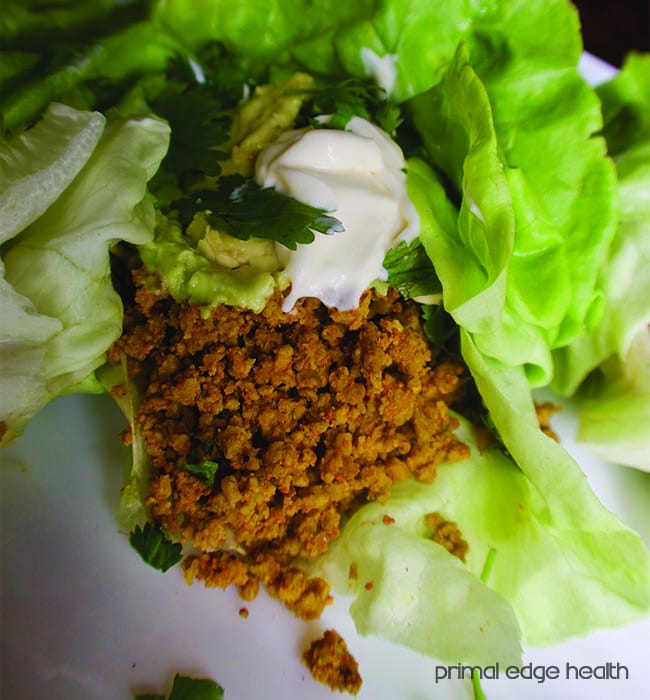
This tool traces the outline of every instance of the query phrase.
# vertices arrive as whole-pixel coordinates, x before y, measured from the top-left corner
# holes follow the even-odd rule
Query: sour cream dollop
[[[278,244],[278,254],[292,285],[283,307],[288,312],[301,297],[316,297],[329,306],[343,311],[357,307],[361,296],[374,280],[388,278],[383,263],[386,251],[402,241],[411,242],[419,233],[419,216],[407,194],[404,156],[398,145],[382,130],[365,119],[353,117],[344,130],[310,128],[285,132],[262,151],[257,160],[255,178],[261,186],[272,187],[312,206],[324,209],[341,221],[345,230],[329,235],[317,233],[312,244],[298,244],[296,251],[291,251]]]

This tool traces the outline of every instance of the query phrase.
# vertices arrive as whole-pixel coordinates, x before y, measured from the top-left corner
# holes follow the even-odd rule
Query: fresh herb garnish
[[[398,106],[388,101],[385,90],[373,82],[356,78],[352,78],[335,84],[312,89],[306,91],[310,96],[305,115],[306,119],[316,127],[326,126],[327,128],[344,129],[348,122],[355,116],[363,118],[373,122],[390,134],[394,134],[397,128],[402,122],[401,114]],[[330,115],[330,119],[326,124],[316,118],[322,115]]]
[[[209,679],[198,679],[176,674],[173,683],[172,689],[167,700],[223,700],[224,696],[224,691],[222,687],[214,681]],[[135,696],[135,700],[165,700],[165,696],[154,694],[139,694]]]
[[[396,247],[388,251],[385,256],[383,265],[388,273],[388,283],[399,291],[405,299],[421,296],[437,295],[442,293],[442,287],[434,268],[419,238],[417,238],[410,243],[402,242]]]
[[[143,528],[136,526],[129,536],[129,541],[132,547],[139,553],[143,560],[154,568],[164,572],[179,562],[182,557],[182,547],[181,543],[175,543],[168,539],[160,526],[146,522]]]
[[[196,76],[196,66],[201,71],[203,82],[214,90],[223,101],[224,105],[235,105],[241,100],[246,89],[251,90],[260,79],[268,80],[264,72],[260,73],[259,65],[243,64],[241,58],[229,51],[221,42],[211,41],[203,46],[196,54],[196,60],[189,66]]]
[[[205,212],[206,219],[211,226],[240,240],[246,240],[253,237],[274,240],[294,251],[298,243],[311,243],[314,239],[314,232],[329,234],[345,230],[339,220],[327,214],[325,210],[316,208],[281,193],[273,188],[262,188],[253,180],[237,174],[220,177],[214,190],[202,189],[174,202],[183,223],[188,224],[196,212]]]
[[[421,308],[423,323],[423,329],[430,342],[437,347],[450,353],[458,355],[460,353],[459,344],[459,328],[451,315],[446,311],[442,305],[423,305]]]
[[[218,150],[227,140],[230,120],[226,116],[220,101],[215,94],[207,85],[197,84],[189,85],[177,82],[169,82],[165,89],[152,103],[153,111],[167,120],[171,128],[171,138],[168,152],[163,162],[164,168],[180,176],[188,172],[199,172],[209,176],[218,175],[221,169],[219,162],[227,157],[226,153]]]
[[[227,153],[217,150],[227,142],[230,117],[222,96],[214,83],[206,78],[201,66],[184,57],[178,57],[169,62],[164,83],[158,83],[158,91],[149,98],[154,112],[168,121],[171,128],[171,138],[168,152],[162,164],[163,168],[181,178],[187,173],[200,173],[207,176],[217,176],[221,170],[219,161],[227,157]]]
[[[189,463],[184,465],[183,469],[197,478],[203,483],[208,486],[212,486],[214,482],[219,466],[217,462],[209,460],[203,460],[196,463]]]
[[[219,43],[213,43],[200,52],[196,61],[180,55],[169,62],[162,81],[156,79],[141,84],[154,112],[168,121],[171,128],[171,135],[169,149],[160,169],[151,182],[150,187],[157,197],[159,207],[164,211],[168,210],[170,203],[184,193],[188,185],[205,177],[215,177],[221,173],[221,161],[228,157],[228,153],[222,149],[228,141],[232,107],[241,97],[246,82],[241,68],[233,65],[233,58],[227,54]]]

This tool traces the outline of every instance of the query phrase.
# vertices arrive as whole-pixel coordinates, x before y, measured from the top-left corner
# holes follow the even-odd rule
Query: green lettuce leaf
[[[109,248],[120,239],[142,245],[153,237],[154,210],[146,195],[146,181],[154,174],[168,146],[169,130],[163,122],[151,118],[106,123],[103,116],[84,113],[62,105],[53,105],[36,127],[0,147],[3,189],[0,205],[3,274],[0,292],[11,322],[3,323],[1,348],[3,373],[1,379],[3,442],[10,441],[48,400],[85,380],[104,361],[106,349],[121,333],[122,306],[110,278]]]
[[[650,610],[650,555],[640,536],[625,526],[599,502],[579,466],[560,445],[540,431],[525,373],[521,367],[512,367],[482,354],[467,332],[461,331],[462,352],[501,439],[526,479],[502,485],[503,502],[499,504],[492,491],[479,498],[495,508],[484,519],[483,530],[503,527],[503,534],[511,544],[505,547],[492,533],[487,542],[500,552],[489,582],[513,604],[521,621],[526,643],[534,645],[546,645],[602,627],[621,625],[639,618]],[[466,484],[466,493],[481,488],[481,475],[476,474]],[[536,521],[533,527],[526,514],[527,502],[532,507]],[[475,533],[464,529],[471,548]],[[511,551],[515,567],[509,567],[507,551]],[[457,521],[463,530],[463,520],[459,515]],[[459,508],[466,507],[459,495]],[[521,518],[515,513],[522,504]],[[508,526],[507,517],[514,519]]]
[[[445,306],[460,326],[471,332],[482,351],[513,366],[524,366],[533,385],[546,385],[553,376],[552,348],[564,346],[593,326],[602,310],[602,294],[598,287],[597,271],[605,260],[616,222],[614,167],[606,155],[604,141],[591,135],[600,125],[598,103],[592,90],[584,83],[573,66],[527,74],[535,93],[516,94],[521,86],[506,80],[515,69],[509,53],[504,65],[481,66],[482,57],[470,57],[470,47],[461,46],[440,84],[409,102],[408,107],[424,143],[428,160],[452,182],[460,202],[455,228],[449,224],[442,235],[439,224],[427,222],[422,238],[442,282]],[[430,200],[424,208],[424,218],[437,217],[440,185],[435,185],[436,173],[424,163],[414,165],[409,191],[416,201]]]
[[[127,420],[131,434],[131,456],[120,493],[120,499],[116,517],[120,530],[129,534],[137,527],[143,528],[148,520],[148,516],[145,501],[149,492],[150,462],[143,436],[136,423],[137,408],[141,399],[140,393],[134,383],[129,377],[126,357],[122,355],[120,364],[105,363],[97,369],[96,374],[98,380],[105,391],[109,392]]]
[[[556,372],[552,388],[565,395],[576,395],[580,419],[579,438],[598,454],[611,461],[650,470],[650,346],[650,210],[650,56],[632,55],[619,75],[600,89],[606,122],[604,132],[615,158],[618,181],[619,226],[606,263],[599,272],[604,301],[604,312],[600,323],[569,346],[554,352]]]
[[[603,627],[617,626],[641,617],[650,607],[650,557],[640,537],[607,512],[591,491],[581,470],[562,448],[539,430],[524,373],[482,357],[467,338],[474,369],[508,447],[527,467],[525,474],[497,445],[479,451],[472,426],[460,417],[459,437],[472,449],[468,459],[439,467],[434,483],[403,482],[395,485],[387,504],[374,503],[364,506],[346,523],[341,536],[317,565],[339,591],[355,595],[350,612],[360,633],[380,635],[452,664],[458,657],[474,664],[491,664],[518,657],[518,638],[526,645],[544,646]],[[423,517],[433,512],[456,524],[469,545],[465,565],[430,539]],[[495,550],[487,588],[479,579],[490,550]],[[386,514],[395,522],[385,525]]]
[[[0,29],[5,43],[11,46],[29,46],[37,49],[38,42],[51,33],[54,26],[61,39],[87,29],[97,22],[104,21],[115,6],[114,0],[96,0],[92,3],[76,0],[67,0],[56,2],[21,0],[4,0],[0,21]]]
[[[620,72],[611,80],[600,85],[597,89],[602,105],[604,125],[603,132],[610,152],[615,158],[629,150],[633,146],[650,141],[650,53],[631,52],[626,58]]]
[[[10,90],[4,94],[0,110],[0,130],[3,136],[11,136],[30,126],[52,101],[59,101],[82,110],[91,109],[107,109],[115,105],[119,98],[137,77],[164,70],[168,62],[177,52],[178,46],[174,40],[149,21],[142,21],[123,28],[106,21],[105,34],[94,42],[77,41],[64,49],[58,45],[50,58],[48,54],[41,57],[44,64],[37,72],[29,73]],[[49,39],[60,42],[62,37],[51,31]]]
[[[316,563],[315,572],[326,577],[337,591],[354,595],[350,613],[360,634],[380,636],[446,662],[485,665],[497,663],[520,664],[521,654],[519,624],[510,603],[489,587],[457,558],[427,536],[424,515],[435,512],[447,517],[454,512],[454,503],[447,500],[452,487],[438,487],[438,479],[453,473],[458,465],[441,468],[435,484],[423,485],[413,481],[396,484],[387,504],[374,502],[359,509],[344,526],[340,537]],[[469,546],[473,559],[486,555],[482,541]],[[462,463],[462,473],[473,475],[472,460]],[[383,521],[386,514],[395,521],[389,526]],[[487,503],[481,503],[481,512],[485,513]],[[461,490],[468,487],[463,478]],[[479,500],[469,499],[475,507]]]
[[[317,0],[311,3],[308,12],[301,0],[281,0],[270,5],[262,0],[255,0],[238,4],[234,9],[232,3],[225,0],[197,0],[191,3],[180,0],[157,0],[152,14],[153,20],[165,31],[174,36],[189,49],[194,49],[210,41],[219,41],[251,64],[268,64],[273,61],[281,62],[281,54],[288,52],[298,44],[309,43],[315,38],[326,35],[373,13],[377,3],[373,0],[366,0],[342,5],[334,0]]]
[[[650,422],[650,327],[645,325],[630,344],[626,355],[622,358],[614,356],[603,362],[581,388],[576,397],[579,420],[577,438],[593,452],[605,460],[650,471],[650,433],[648,429]]]

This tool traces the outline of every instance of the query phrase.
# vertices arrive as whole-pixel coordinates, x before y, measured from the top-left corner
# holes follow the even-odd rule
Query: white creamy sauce
[[[263,187],[272,187],[303,202],[326,210],[342,222],[345,230],[328,235],[317,233],[312,244],[298,244],[296,252],[278,244],[278,255],[292,286],[283,306],[285,311],[291,310],[297,300],[303,297],[316,297],[328,306],[343,310],[357,307],[361,296],[374,280],[387,278],[383,263],[386,251],[402,241],[410,242],[419,234],[419,217],[406,191],[405,161],[400,148],[386,133],[366,120],[355,116],[343,130],[309,128],[285,132],[261,153],[256,163],[256,180]]]
[[[360,52],[360,56],[364,66],[366,73],[369,77],[373,78],[376,83],[385,90],[388,96],[390,96],[396,83],[397,75],[397,69],[396,64],[397,58],[397,54],[387,54],[381,57],[368,47],[363,47]]]

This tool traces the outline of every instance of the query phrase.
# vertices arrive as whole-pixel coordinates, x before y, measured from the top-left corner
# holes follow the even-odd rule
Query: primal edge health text
[[[483,667],[458,664],[454,665],[439,665],[435,667],[435,683],[445,680],[459,680],[472,677],[476,673],[480,679],[497,679],[501,678],[533,680],[540,684],[550,680],[562,679],[567,680],[629,680],[629,669],[623,664],[616,662],[609,662],[595,666],[585,665],[578,665],[567,662],[563,666],[553,665],[539,665],[530,663],[522,666],[507,666],[502,669],[498,663]]]

